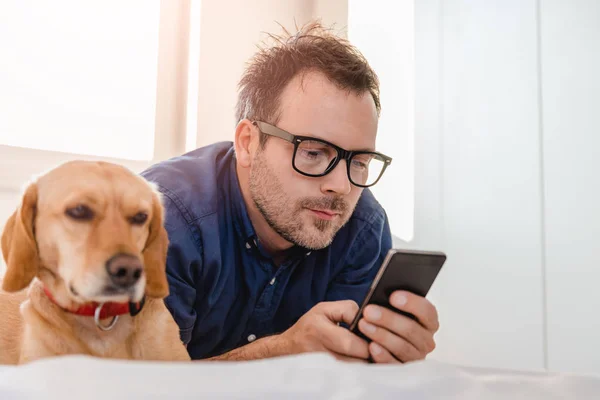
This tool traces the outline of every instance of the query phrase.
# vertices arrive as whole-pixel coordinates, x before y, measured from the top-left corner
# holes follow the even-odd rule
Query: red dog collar
[[[107,302],[103,304],[99,314],[99,319],[104,319],[129,313],[132,316],[137,315],[143,308],[145,301],[145,295],[140,302],[135,303],[129,302],[121,303]],[[74,309],[65,309],[57,303],[48,289],[44,286],[44,292],[51,301],[62,309],[73,314],[85,316],[95,316],[96,310],[101,303],[93,302],[85,303]]]

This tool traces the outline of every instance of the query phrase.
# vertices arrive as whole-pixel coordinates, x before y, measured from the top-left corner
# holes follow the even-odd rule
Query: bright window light
[[[3,0],[0,4],[0,48],[3,52],[0,67],[0,144],[22,147],[135,160],[152,160],[154,143],[160,0],[106,0],[101,2],[56,0]]]
[[[380,182],[372,188],[373,193],[385,209],[388,215],[393,235],[407,242],[413,239],[414,213],[414,38],[414,0],[399,0],[395,1],[377,0],[368,1],[358,0],[348,0],[348,37],[363,53],[380,78],[382,111],[378,129],[377,148],[385,154],[393,157],[393,161]]]
[[[192,0],[190,7],[190,25],[188,69],[187,79],[188,81],[186,118],[186,151],[190,151],[195,149],[197,145],[197,129],[199,85],[198,87],[200,64],[200,32],[201,10],[201,0]]]

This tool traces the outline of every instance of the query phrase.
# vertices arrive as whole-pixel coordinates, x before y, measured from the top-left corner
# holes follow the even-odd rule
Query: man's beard
[[[344,199],[338,196],[316,197],[305,197],[293,202],[285,192],[280,181],[267,164],[260,149],[256,154],[253,162],[249,180],[250,193],[252,200],[271,228],[278,234],[290,243],[312,250],[322,249],[330,245],[335,235],[348,220],[353,210]],[[332,220],[316,218],[313,223],[305,223],[302,214],[307,209],[313,209],[334,211],[340,214]]]

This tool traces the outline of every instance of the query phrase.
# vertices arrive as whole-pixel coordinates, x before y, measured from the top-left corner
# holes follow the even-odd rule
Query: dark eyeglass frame
[[[251,122],[258,128],[261,133],[279,138],[294,144],[294,152],[292,158],[292,166],[294,170],[303,175],[311,177],[321,177],[326,175],[334,169],[342,159],[346,160],[347,174],[349,181],[354,185],[363,188],[370,187],[378,183],[387,167],[391,164],[392,158],[381,153],[373,151],[349,151],[325,140],[308,136],[301,136],[292,134],[278,127],[262,121],[255,120]],[[299,145],[304,141],[310,141],[319,142],[332,147],[337,151],[337,157],[327,168],[322,174],[309,174],[298,169],[294,163]],[[385,163],[377,178],[372,184],[366,185],[359,184],[353,181],[350,170],[351,165],[351,161],[353,157],[362,154],[372,155]]]

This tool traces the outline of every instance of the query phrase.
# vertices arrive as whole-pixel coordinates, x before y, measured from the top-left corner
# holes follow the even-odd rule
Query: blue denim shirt
[[[237,178],[233,143],[223,141],[157,164],[142,173],[146,179],[155,183],[163,195],[165,208],[165,225],[170,242],[167,260],[167,273],[170,289],[166,304],[180,328],[181,337],[193,359],[201,359],[221,354],[259,338],[285,331],[318,302],[350,298],[360,304],[392,243],[388,221],[385,212],[369,190],[365,189],[349,221],[338,233],[329,247],[314,252],[294,246],[290,259],[278,267],[257,243],[255,232],[248,215]]]

